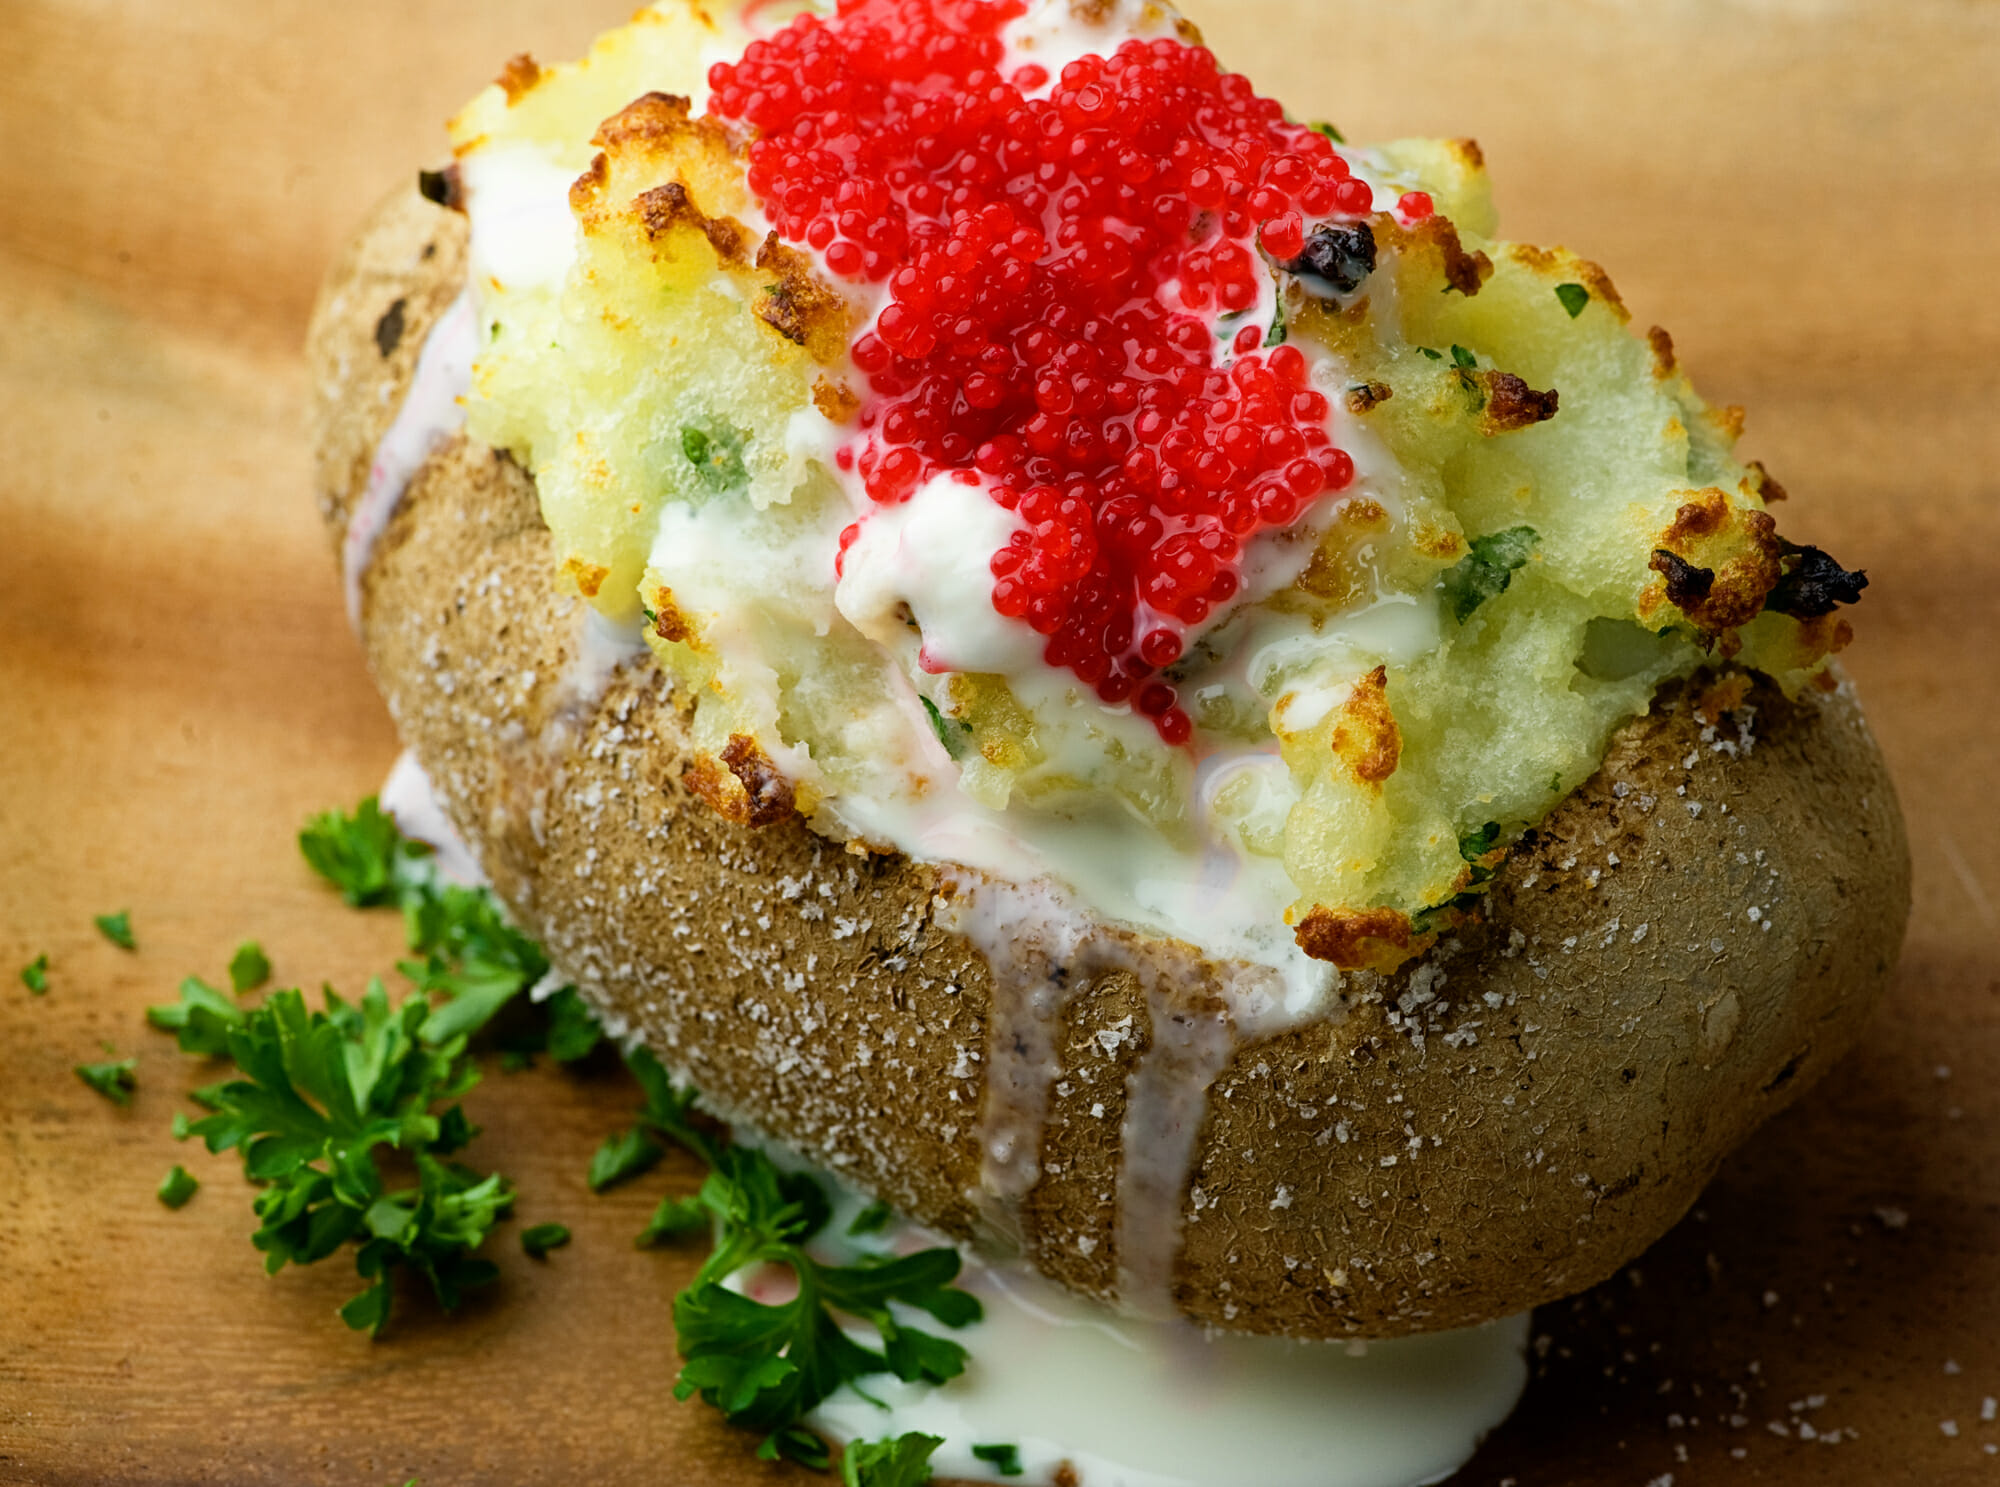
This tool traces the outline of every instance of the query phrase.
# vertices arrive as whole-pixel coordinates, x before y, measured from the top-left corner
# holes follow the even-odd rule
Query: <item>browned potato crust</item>
[[[1188,1317],[1233,1329],[1304,1336],[1391,1336],[1496,1318],[1590,1286],[1678,1220],[1731,1147],[1808,1086],[1857,1036],[1898,957],[1909,897],[1907,850],[1891,782],[1849,691],[1794,704],[1762,684],[1752,691],[1754,728],[1703,723],[1699,684],[1672,692],[1619,734],[1602,770],[1516,848],[1500,872],[1483,920],[1392,978],[1349,977],[1343,1008],[1312,1026],[1241,1050],[1214,1087],[1182,1206],[1185,1234],[1172,1292]],[[628,663],[600,698],[568,682],[584,612],[552,586],[555,557],[528,477],[508,459],[459,439],[425,467],[381,543],[364,588],[368,658],[391,710],[504,899],[604,1014],[628,1023],[711,1099],[919,1218],[964,1238],[976,1234],[981,1082],[959,1053],[984,1050],[992,978],[980,953],[936,923],[938,873],[902,858],[853,855],[791,818],[759,830],[728,824],[689,794],[683,713],[651,660]],[[330,282],[312,332],[322,504],[337,534],[406,385],[415,347],[458,288],[463,222],[409,194],[385,206]],[[1108,1297],[1118,1276],[1116,1196],[1126,1079],[1149,1043],[1147,1000],[1126,971],[1102,977],[1071,1005],[1065,1025],[1066,1078],[1052,1098],[1041,1179],[1022,1207],[1023,1242],[1042,1269],[1082,1291]],[[381,356],[374,330],[401,299],[404,344]],[[1094,1033],[1129,1016],[1136,1035],[1106,1050]]]

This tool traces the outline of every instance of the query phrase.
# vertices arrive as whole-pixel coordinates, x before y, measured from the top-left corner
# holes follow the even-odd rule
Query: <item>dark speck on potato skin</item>
[[[379,319],[375,327],[374,338],[381,356],[386,359],[392,355],[401,343],[406,327],[407,298],[398,298]]]

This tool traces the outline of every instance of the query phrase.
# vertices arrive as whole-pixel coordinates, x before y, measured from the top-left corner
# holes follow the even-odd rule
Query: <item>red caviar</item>
[[[713,111],[755,127],[747,180],[782,236],[818,250],[834,274],[886,284],[887,303],[851,355],[870,387],[855,442],[840,454],[878,504],[900,503],[942,471],[973,471],[1025,525],[992,560],[994,608],[1046,636],[1046,662],[1072,672],[1111,704],[1130,703],[1176,745],[1193,731],[1174,689],[1154,677],[1182,656],[1186,635],[1241,593],[1244,543],[1261,531],[1290,525],[1320,496],[1353,480],[1353,463],[1326,431],[1331,410],[1295,346],[1266,347],[1272,275],[1259,250],[1282,263],[1303,250],[1310,223],[1372,212],[1372,192],[1323,135],[1291,123],[1241,75],[1221,73],[1211,52],[1171,39],[1137,40],[1067,65],[1057,81],[1035,63],[1008,72],[1002,28],[1025,12],[1023,0],[840,0],[835,18],[806,15],[710,73]]]

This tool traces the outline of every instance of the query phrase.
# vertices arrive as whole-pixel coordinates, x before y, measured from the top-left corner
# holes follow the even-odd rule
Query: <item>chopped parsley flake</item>
[[[1476,370],[1478,365],[1476,354],[1461,345],[1453,344],[1451,348],[1451,359],[1460,370],[1467,371]]]
[[[1470,863],[1476,863],[1495,849],[1501,834],[1501,828],[1498,822],[1488,822],[1478,830],[1460,838],[1459,847],[1461,858]]]
[[[1443,354],[1429,347],[1418,347],[1417,350],[1423,355],[1429,359],[1435,361],[1440,361],[1444,359]]]
[[[248,941],[239,946],[229,963],[229,975],[234,992],[241,995],[261,987],[270,980],[272,968],[260,945],[254,941]]]
[[[522,1248],[531,1258],[542,1259],[554,1250],[568,1245],[572,1239],[571,1230],[559,1223],[547,1223],[526,1228],[520,1235]]]
[[[129,1106],[136,1086],[136,1058],[129,1058],[124,1060],[79,1065],[73,1070],[83,1082],[100,1095],[122,1107]]]
[[[935,734],[953,760],[961,757],[974,731],[971,725],[955,718],[947,718],[929,698],[919,696]]]
[[[1344,136],[1335,126],[1327,122],[1313,122],[1308,127],[1337,144],[1346,144]]]
[[[30,992],[39,996],[47,993],[49,983],[47,974],[51,958],[46,953],[42,953],[20,971],[19,976],[22,983]]]
[[[1459,624],[1463,625],[1481,605],[1507,591],[1514,573],[1526,565],[1540,537],[1532,527],[1520,526],[1473,540],[1468,555],[1441,577],[1441,595],[1445,607]]]
[[[1285,343],[1289,335],[1284,296],[1283,283],[1276,283],[1275,304],[1272,323],[1264,344],[1266,350]]]
[[[970,1450],[974,1458],[990,1465],[1003,1477],[1015,1477],[1023,1474],[1018,1446],[1010,1444],[975,1444]]]
[[[682,431],[681,444],[683,453],[703,486],[718,492],[733,489],[746,483],[747,474],[743,458],[744,434],[732,428],[717,431],[691,426]]]
[[[941,1438],[913,1432],[892,1440],[850,1443],[842,1458],[842,1487],[920,1487],[931,1480],[930,1459],[943,1443]]]
[[[97,916],[94,920],[96,926],[106,939],[128,952],[136,949],[136,943],[130,922],[130,910],[122,910],[117,913]]]
[[[1578,318],[1591,301],[1590,291],[1583,284],[1573,283],[1566,283],[1556,286],[1554,293],[1572,320]]]
[[[162,1181],[157,1190],[157,1196],[160,1202],[170,1209],[179,1210],[195,1195],[200,1185],[199,1181],[181,1165],[176,1164]]]

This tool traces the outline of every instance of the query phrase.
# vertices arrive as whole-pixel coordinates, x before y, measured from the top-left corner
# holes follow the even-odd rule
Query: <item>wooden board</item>
[[[371,791],[397,748],[350,639],[307,493],[298,341],[324,261],[371,199],[439,150],[439,122],[514,50],[566,56],[619,10],[542,0],[173,1],[7,0],[0,33],[0,861],[0,1483],[754,1483],[813,1479],[755,1465],[744,1441],[673,1401],[669,1302],[691,1262],[630,1248],[650,1203],[688,1167],[601,1200],[583,1190],[587,1155],[628,1106],[622,1082],[545,1072],[491,1079],[473,1098],[483,1157],[520,1180],[522,1220],[570,1223],[576,1244],[541,1264],[501,1237],[502,1284],[450,1323],[416,1304],[380,1344],[347,1334],[332,1314],[353,1281],[334,1264],[266,1280],[248,1246],[248,1194],[227,1163],[173,1145],[167,1118],[199,1075],[139,1020],[189,970],[217,977],[239,938],[260,936],[285,980],[355,987],[394,961],[399,927],[340,908],[299,863],[290,836],[308,813]],[[1902,788],[1916,853],[1918,905],[1898,988],[1865,1047],[1731,1163],[1697,1212],[1628,1275],[1540,1319],[1546,1354],[1524,1409],[1466,1475],[1474,1483],[1957,1482],[2000,1477],[1980,1401],[2000,1391],[2000,808],[2000,425],[1989,411],[2000,324],[1988,263],[2000,231],[2000,10],[1959,0],[1541,0],[1191,0],[1218,51],[1296,107],[1364,137],[1428,131],[1481,137],[1513,235],[1568,244],[1608,264],[1639,317],[1669,325],[1705,391],[1752,408],[1750,446],[1794,492],[1786,531],[1867,566],[1874,581],[1851,662]],[[104,1042],[141,1055],[139,1099],[121,1113],[71,1076]],[[207,1184],[179,1215],[150,1195],[169,1164],[185,1157]],[[129,905],[141,947],[126,955],[95,936],[91,915]],[[40,950],[52,956],[50,995],[32,1000],[12,972]]]

